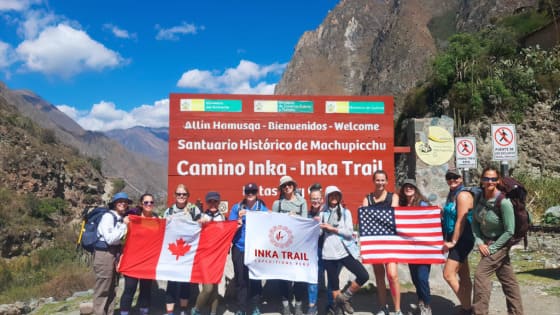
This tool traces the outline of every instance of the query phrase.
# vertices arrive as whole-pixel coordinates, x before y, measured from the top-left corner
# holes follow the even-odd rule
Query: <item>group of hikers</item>
[[[280,178],[279,188],[280,196],[269,209],[259,197],[257,183],[245,184],[243,199],[232,207],[227,218],[219,211],[220,193],[213,191],[206,193],[204,210],[189,201],[189,190],[181,183],[174,191],[175,203],[163,212],[163,219],[181,214],[191,221],[203,224],[213,221],[236,220],[239,226],[231,248],[231,258],[233,262],[237,315],[260,315],[262,281],[250,279],[248,267],[244,263],[246,227],[246,215],[248,211],[269,211],[310,218],[318,221],[321,231],[318,247],[319,284],[278,280],[278,294],[282,298],[281,315],[291,315],[318,314],[318,293],[326,272],[327,307],[322,313],[340,315],[353,313],[352,297],[370,278],[362,262],[350,252],[347,242],[352,239],[354,230],[351,212],[344,207],[343,194],[339,187],[314,184],[308,188],[309,203],[298,191],[297,181],[287,175]],[[508,240],[512,237],[515,225],[512,204],[508,198],[499,197],[501,212],[497,214],[494,206],[501,192],[497,186],[501,179],[499,170],[491,166],[484,169],[480,178],[481,198],[477,203],[472,193],[464,187],[461,171],[450,169],[444,174],[450,191],[442,208],[443,252],[447,254],[442,275],[461,303],[456,309],[457,314],[488,314],[492,288],[491,275],[495,273],[505,294],[508,314],[523,314],[520,290],[510,261]],[[145,194],[140,197],[138,208],[128,209],[132,202],[124,191],[114,195],[109,206],[111,210],[103,216],[98,228],[99,244],[94,252],[93,266],[96,277],[94,292],[94,314],[113,314],[116,294],[116,268],[129,221],[128,214],[155,218],[153,194]],[[388,175],[384,170],[377,170],[373,176],[374,191],[364,197],[362,205],[371,209],[380,206],[396,207],[403,206],[421,207],[431,205],[422,194],[413,179],[405,179],[397,194],[387,191]],[[389,262],[373,265],[377,295],[377,308],[372,313],[378,315],[389,315],[389,304],[385,279],[387,278],[395,314],[402,315],[397,262]],[[149,314],[152,280],[124,277],[124,288],[120,302],[120,315],[126,315],[130,312],[136,290],[140,287],[137,306],[141,315]],[[423,315],[432,314],[429,278],[431,264],[409,264],[410,273],[418,299],[413,311]],[[192,286],[198,284],[168,281],[166,289],[166,314],[186,315]],[[218,284],[201,284],[201,289],[190,311],[190,315],[198,315],[209,307],[209,315],[216,315],[218,306]],[[474,286],[470,275],[468,257],[475,246],[481,257],[474,275]],[[339,277],[342,266],[356,277],[341,289]],[[308,306],[302,305],[307,293]],[[292,292],[295,300],[292,306]]]

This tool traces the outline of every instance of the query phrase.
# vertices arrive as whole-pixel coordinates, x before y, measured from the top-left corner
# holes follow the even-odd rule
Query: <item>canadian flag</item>
[[[147,218],[136,216],[130,216],[130,222],[128,228],[128,233],[118,269],[120,273],[134,278],[164,280],[199,283],[221,283],[226,258],[234,235],[238,227],[237,221],[211,222],[201,227],[196,223],[190,222],[185,216],[177,215],[167,219]]]

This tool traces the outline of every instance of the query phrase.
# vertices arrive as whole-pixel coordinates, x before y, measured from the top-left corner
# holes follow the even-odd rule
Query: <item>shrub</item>
[[[58,214],[62,215],[66,213],[66,209],[67,205],[66,201],[60,198],[48,198],[40,199],[31,193],[26,196],[26,205],[30,216],[41,219],[46,220],[50,220],[52,214]]]

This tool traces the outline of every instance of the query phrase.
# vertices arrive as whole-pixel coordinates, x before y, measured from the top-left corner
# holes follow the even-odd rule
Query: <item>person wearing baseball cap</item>
[[[260,298],[262,291],[262,285],[261,280],[253,280],[249,279],[247,266],[245,266],[244,261],[246,226],[246,213],[249,211],[261,211],[265,212],[269,211],[263,200],[258,198],[259,187],[255,182],[251,182],[244,185],[243,190],[244,197],[243,200],[235,204],[232,208],[229,216],[229,220],[237,220],[241,227],[237,231],[233,239],[233,243],[231,256],[234,267],[236,292],[236,299],[238,311],[235,314],[246,314],[259,315]]]
[[[442,226],[444,237],[444,251],[448,251],[447,259],[445,263],[443,272],[444,278],[456,295],[459,300],[461,309],[459,314],[471,314],[471,302],[472,282],[470,276],[468,257],[474,246],[474,237],[470,223],[468,219],[468,214],[474,206],[474,199],[471,193],[465,190],[461,173],[458,169],[453,168],[446,171],[445,178],[449,188],[449,192],[442,211]]]

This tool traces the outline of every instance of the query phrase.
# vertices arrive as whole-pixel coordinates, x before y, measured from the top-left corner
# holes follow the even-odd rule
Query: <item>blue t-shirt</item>
[[[232,207],[231,212],[229,216],[229,220],[239,220],[239,211],[243,210],[243,209],[251,211],[268,211],[268,209],[262,200],[258,199],[257,200],[254,205],[249,209],[241,202],[236,204]],[[244,252],[245,248],[246,223],[246,218],[244,215],[242,218],[242,226],[237,231],[233,239],[233,243],[240,251]]]

